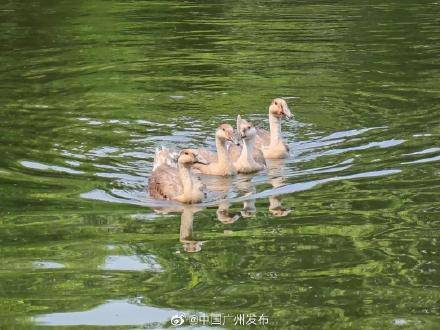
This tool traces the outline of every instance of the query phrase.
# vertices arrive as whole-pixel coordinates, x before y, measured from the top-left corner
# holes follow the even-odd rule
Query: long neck
[[[252,138],[244,140],[244,144],[241,156],[249,162],[253,162],[253,152],[255,141],[255,137],[252,137]]]
[[[278,144],[282,142],[281,129],[281,121],[277,118],[271,114],[269,114],[270,134],[270,145],[274,145]]]
[[[183,195],[186,196],[190,196],[192,192],[193,186],[193,182],[191,176],[189,167],[181,164],[179,164],[179,174],[183,187]]]
[[[216,146],[218,157],[218,162],[221,164],[225,164],[229,162],[229,157],[226,146],[226,142],[216,137]]]

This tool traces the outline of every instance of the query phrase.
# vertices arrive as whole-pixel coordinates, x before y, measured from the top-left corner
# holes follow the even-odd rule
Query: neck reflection
[[[239,193],[244,196],[251,196],[256,194],[256,188],[255,184],[250,177],[244,176],[238,180],[236,184],[236,188]],[[251,198],[243,201],[243,207],[240,213],[243,218],[248,218],[253,217],[256,213],[255,198]]]
[[[284,178],[286,177],[287,173],[285,165],[286,163],[286,159],[272,159],[267,161],[267,169],[269,178],[269,182],[273,188],[277,188],[284,185]],[[274,195],[269,197],[269,211],[273,216],[277,217],[281,217],[286,216],[291,212],[291,208],[285,208],[282,204],[282,195]]]
[[[183,204],[181,205],[174,205],[169,207],[165,207],[157,208],[153,211],[160,214],[177,213],[181,213],[179,240],[182,244],[183,250],[190,253],[197,252],[201,250],[203,245],[206,241],[198,241],[193,238],[193,229],[194,215],[205,208],[199,206],[193,205],[187,205]]]
[[[203,209],[202,208],[193,206],[184,206],[181,214],[180,233],[179,239],[182,244],[184,251],[191,253],[195,252],[199,252],[202,248],[204,241],[198,241],[193,239],[193,230],[194,214]]]

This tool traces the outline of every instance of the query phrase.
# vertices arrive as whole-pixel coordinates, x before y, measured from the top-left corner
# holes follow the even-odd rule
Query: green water
[[[440,174],[440,3],[432,1],[175,1],[21,1],[3,0],[0,13],[0,328],[79,326],[127,328],[168,328],[175,313],[265,314],[269,320],[268,328],[372,328],[438,328],[440,323]],[[292,150],[289,160],[253,177],[239,176],[230,181],[210,181],[211,187],[223,187],[228,192],[213,194],[204,205],[181,209],[157,203],[145,194],[155,147],[212,146],[215,127],[221,122],[234,123],[237,113],[267,128],[267,108],[272,97],[286,97],[295,119],[283,124],[283,133]],[[237,328],[231,318],[222,328]]]

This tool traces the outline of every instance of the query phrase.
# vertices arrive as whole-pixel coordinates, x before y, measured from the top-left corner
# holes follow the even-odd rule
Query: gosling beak
[[[233,143],[234,144],[238,145],[239,143],[237,136],[235,133],[231,133],[229,134],[228,135],[227,140]]]
[[[198,155],[197,154],[195,163],[197,164],[197,163],[199,164],[208,165],[208,161],[201,156],[202,155]]]
[[[238,146],[239,144],[240,146],[241,136],[238,132],[236,133],[234,133],[233,136],[232,141],[234,144]]]
[[[283,114],[287,119],[291,119],[293,117],[291,112],[288,106],[284,107],[283,108]]]

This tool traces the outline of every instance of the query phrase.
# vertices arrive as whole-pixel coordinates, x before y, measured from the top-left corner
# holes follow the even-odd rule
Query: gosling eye
[[[222,128],[223,131],[225,131],[225,128]]]
[[[247,130],[248,130],[252,127],[249,126],[247,126]]]
[[[189,155],[189,153],[187,152],[183,153],[186,155]]]
[[[275,101],[274,104],[277,105],[279,104]]]

